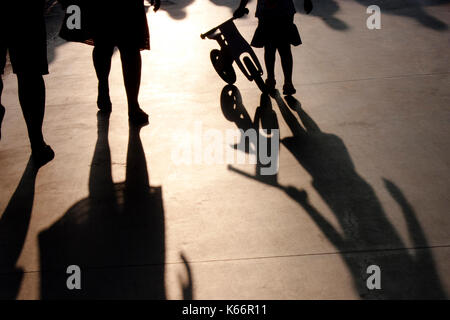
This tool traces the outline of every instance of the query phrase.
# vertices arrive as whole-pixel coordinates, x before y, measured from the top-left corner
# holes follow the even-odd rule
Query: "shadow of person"
[[[291,186],[280,185],[277,181],[267,184],[283,191],[300,205],[339,252],[352,275],[354,286],[361,297],[367,299],[396,299],[409,298],[442,299],[446,297],[441,285],[426,238],[413,210],[400,190],[394,183],[385,180],[386,187],[402,209],[415,250],[413,255],[408,252],[405,245],[394,226],[389,221],[373,189],[357,172],[345,144],[338,136],[323,132],[315,122],[302,108],[300,102],[293,97],[286,97],[287,106],[277,91],[275,98],[282,115],[294,136],[282,139],[282,143],[292,154],[313,179],[312,185],[334,214],[339,225],[340,232],[310,203],[306,192]],[[369,290],[366,282],[368,278],[367,269],[371,264],[381,267],[382,277],[382,290]],[[252,176],[234,169],[234,171],[261,182],[266,183],[258,176]],[[295,110],[301,121],[302,126],[289,108]]]
[[[108,141],[109,115],[98,112],[98,137],[90,171],[89,184],[89,196],[73,205],[58,221],[39,235],[42,274],[41,293],[43,299],[119,299],[166,299],[166,293],[164,284],[165,244],[165,227],[164,212],[161,188],[150,186],[145,155],[139,134],[142,127],[130,125],[126,169],[126,180],[121,183],[114,183],[112,179],[110,150]],[[66,268],[71,265],[78,265],[81,270],[81,290],[68,290],[66,283],[67,277]]]
[[[35,183],[38,170],[31,158],[30,158],[22,177],[0,220],[0,299],[15,299],[19,291],[23,276],[23,270],[15,266],[22,251],[25,241],[29,226],[33,205],[35,189]]]
[[[322,19],[327,26],[336,30],[343,31],[347,30],[349,28],[346,23],[335,16],[340,9],[339,4],[334,0],[322,0],[320,1],[313,1],[314,7],[310,14],[310,15],[315,16]],[[295,0],[294,3],[299,13],[304,13],[303,8],[303,0]]]
[[[181,20],[187,17],[187,7],[192,4],[195,0],[161,0],[161,10],[166,11],[169,15],[172,18],[176,20]]]
[[[210,0],[213,4],[217,6],[228,7],[229,7],[232,13],[239,5],[239,0]]]

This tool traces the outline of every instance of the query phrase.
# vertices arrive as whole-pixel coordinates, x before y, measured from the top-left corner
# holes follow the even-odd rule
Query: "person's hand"
[[[233,14],[233,17],[236,18],[240,18],[244,16],[244,15],[248,13],[248,9],[247,9],[244,7],[237,7],[239,8],[235,10]]]
[[[307,14],[308,14],[312,11],[313,7],[312,1],[310,0],[304,0],[304,9]]]
[[[154,12],[158,11],[158,10],[160,7],[160,0],[150,0],[150,4],[155,8],[153,8]]]

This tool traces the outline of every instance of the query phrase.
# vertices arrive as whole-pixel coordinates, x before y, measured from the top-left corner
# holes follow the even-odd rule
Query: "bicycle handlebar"
[[[209,31],[200,35],[201,39],[205,39],[208,35],[215,32],[219,27],[216,27]],[[250,14],[249,13],[249,9],[247,8],[245,8],[244,13],[246,15]],[[232,20],[238,19],[236,17],[232,17],[232,18],[227,21]]]

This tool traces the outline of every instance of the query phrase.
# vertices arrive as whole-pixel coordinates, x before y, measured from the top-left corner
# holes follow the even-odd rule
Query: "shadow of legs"
[[[18,293],[23,275],[23,271],[15,267],[23,248],[29,226],[33,206],[37,169],[33,162],[30,158],[19,184],[9,202],[0,220],[0,298],[5,299],[15,299]]]

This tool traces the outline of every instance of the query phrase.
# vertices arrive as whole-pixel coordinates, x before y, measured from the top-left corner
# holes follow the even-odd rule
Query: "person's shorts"
[[[272,16],[270,17],[260,17],[257,28],[252,39],[251,44],[254,47],[262,48],[267,44],[278,46],[287,43],[296,46],[300,45],[302,42],[297,28],[293,20],[293,16],[280,17]]]
[[[0,37],[0,73],[3,74],[6,63],[7,52],[9,52],[10,61],[12,66],[13,72],[17,74],[24,73],[37,73],[43,75],[48,73],[47,47],[46,38],[46,29],[43,14],[39,9],[34,10],[21,15],[19,19],[9,19],[3,22],[8,25],[2,31]]]

